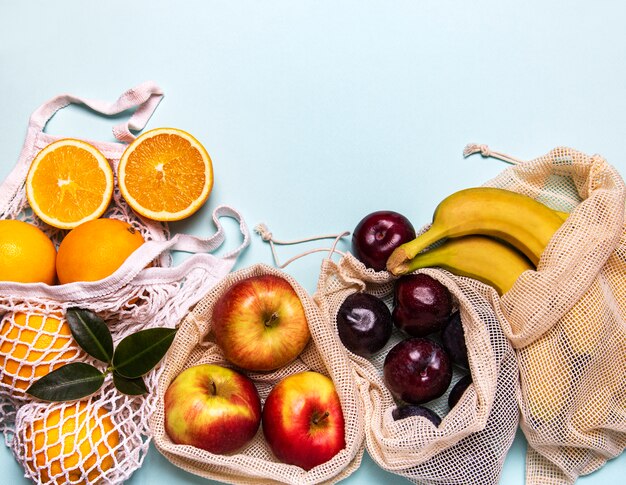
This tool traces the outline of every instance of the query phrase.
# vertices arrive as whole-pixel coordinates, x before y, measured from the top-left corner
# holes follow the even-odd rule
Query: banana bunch
[[[523,271],[535,268],[545,247],[566,218],[568,214],[554,211],[543,204],[527,196],[503,189],[481,187],[461,190],[447,197],[436,208],[431,227],[415,239],[396,248],[387,261],[387,268],[393,275],[402,275],[424,267],[442,267],[457,275],[472,277],[494,287],[500,295],[507,292]],[[439,241],[444,241],[433,248],[426,249]]]

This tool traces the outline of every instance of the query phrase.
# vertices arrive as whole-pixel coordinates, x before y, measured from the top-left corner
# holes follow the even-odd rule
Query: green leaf
[[[95,358],[106,363],[111,363],[113,352],[113,342],[111,334],[105,322],[100,316],[89,310],[77,308],[69,308],[66,313],[66,318],[68,322],[73,336],[82,349]]]
[[[148,372],[159,363],[171,345],[176,333],[176,329],[160,328],[154,328],[137,332],[126,337],[118,344],[113,356],[113,367],[116,372],[122,376],[133,379],[142,376]]]
[[[127,378],[115,372],[113,374],[113,381],[116,388],[121,392],[125,394],[133,396],[137,395],[141,395],[147,393],[148,391],[142,377],[140,377],[133,379]]]
[[[80,399],[88,396],[99,390],[104,381],[105,375],[96,368],[86,363],[70,363],[59,368],[42,377],[30,386],[25,392],[39,399],[47,401],[67,401]]]

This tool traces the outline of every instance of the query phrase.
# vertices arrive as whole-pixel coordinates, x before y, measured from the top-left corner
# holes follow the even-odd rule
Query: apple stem
[[[273,324],[279,317],[278,312],[274,312],[266,319],[264,323],[265,327],[269,327],[273,326]]]
[[[313,424],[317,425],[319,424],[328,418],[330,413],[327,411],[320,415],[316,415],[312,420]]]
[[[212,380],[211,382],[212,390],[212,394],[213,396],[217,395],[217,388],[215,383],[216,382]]]

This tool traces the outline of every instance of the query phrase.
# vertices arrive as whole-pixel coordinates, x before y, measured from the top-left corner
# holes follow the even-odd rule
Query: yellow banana
[[[556,214],[564,221],[568,218],[570,214],[567,212],[560,211],[554,210],[553,212]]]
[[[562,419],[571,402],[570,400],[572,396],[571,387],[577,380],[573,370],[570,366],[565,352],[557,339],[543,337],[517,352],[520,372],[523,404],[523,413],[537,424]]]
[[[449,196],[440,203],[434,212],[432,227],[415,239],[396,248],[388,260],[387,268],[393,275],[406,274],[408,262],[424,249],[444,238],[478,234],[495,237],[506,241],[524,254],[536,265],[546,245],[563,222],[562,218],[545,205],[527,196],[503,189],[482,187],[461,190]]]
[[[535,269],[525,256],[509,245],[486,236],[466,236],[457,238],[451,238],[434,248],[419,254],[406,264],[408,272],[427,267],[440,267],[460,276],[467,276],[483,282],[495,288],[500,295],[506,293],[517,279],[524,271]]]
[[[595,278],[587,291],[559,321],[560,333],[565,339],[565,343],[571,354],[578,357],[590,356],[594,354],[605,337],[605,331],[606,322],[611,320],[611,308],[602,287],[601,278]]]

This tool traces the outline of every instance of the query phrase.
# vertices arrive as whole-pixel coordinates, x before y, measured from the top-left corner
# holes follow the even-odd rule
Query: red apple
[[[293,361],[304,349],[310,338],[307,319],[301,300],[289,282],[281,277],[273,275],[261,275],[247,278],[232,285],[217,301],[213,310],[212,326],[216,341],[227,359],[234,364],[244,369],[254,371],[268,371],[277,369]]]
[[[259,395],[252,381],[242,374],[231,369],[211,364],[202,364],[187,369],[178,375],[169,386],[164,397],[165,421],[165,430],[172,441],[177,444],[191,445],[208,451],[215,454],[226,454],[238,450],[254,437],[259,427],[261,419],[261,404]]]
[[[263,407],[262,427],[267,442],[276,457],[282,462],[295,465],[308,470],[329,460],[345,447],[344,419],[340,402],[334,384],[328,377],[316,372],[302,372],[290,376],[279,382],[271,391]]]

